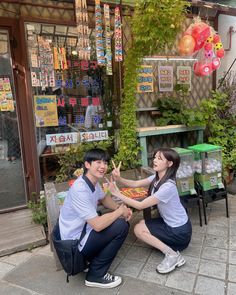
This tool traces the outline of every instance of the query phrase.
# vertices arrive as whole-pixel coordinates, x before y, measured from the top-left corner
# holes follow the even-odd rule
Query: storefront
[[[0,119],[0,212],[2,212],[25,207],[30,198],[41,190],[44,182],[54,179],[56,172],[58,155],[68,149],[71,144],[77,145],[86,140],[105,140],[112,134],[114,123],[111,119],[119,92],[120,76],[120,64],[114,62],[110,56],[106,56],[110,61],[107,66],[102,67],[98,66],[100,56],[97,55],[99,28],[95,21],[94,14],[95,9],[94,4],[87,7],[86,24],[86,36],[79,36],[75,18],[74,1],[43,1],[29,1],[24,4],[19,1],[6,1],[0,3],[0,99],[1,104]],[[108,13],[107,32],[110,32],[114,17],[113,13]],[[108,33],[104,46],[111,46],[111,40]],[[90,60],[86,55],[90,54]]]

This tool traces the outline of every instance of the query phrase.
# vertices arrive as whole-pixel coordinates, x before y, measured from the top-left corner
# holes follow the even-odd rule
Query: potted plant
[[[231,176],[236,169],[236,127],[235,123],[236,119],[235,115],[236,95],[236,78],[229,77],[222,84],[219,90],[213,91],[211,96],[207,99],[202,100],[198,108],[186,111],[186,109],[184,114],[187,125],[206,125],[206,137],[208,142],[222,147],[223,169],[223,174],[227,182],[231,181]]]

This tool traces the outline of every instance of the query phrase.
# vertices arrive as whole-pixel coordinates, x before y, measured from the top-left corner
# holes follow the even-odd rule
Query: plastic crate
[[[188,149],[194,152],[194,160],[195,180],[199,182],[203,190],[205,191],[217,188],[223,188],[224,186],[222,182],[222,154],[221,147],[216,145],[208,144],[197,144],[199,145],[189,146]]]
[[[191,195],[196,194],[196,192],[194,186],[194,155],[193,151],[187,149],[176,147],[173,149],[179,154],[180,158],[180,165],[176,175],[176,182],[178,190],[180,196]]]

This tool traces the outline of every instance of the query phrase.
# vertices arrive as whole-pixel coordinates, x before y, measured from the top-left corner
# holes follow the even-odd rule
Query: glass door
[[[26,205],[26,197],[23,166],[22,163],[20,138],[17,111],[17,99],[14,84],[10,46],[9,35],[8,30],[0,29],[0,212],[6,210]]]

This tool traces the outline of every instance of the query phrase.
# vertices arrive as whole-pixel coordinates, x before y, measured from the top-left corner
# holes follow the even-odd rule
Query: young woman
[[[144,179],[135,181],[122,178],[120,175],[120,164],[117,168],[113,162],[114,168],[112,172],[113,178],[121,184],[125,186],[134,187],[149,186],[148,197],[141,201],[131,199],[123,195],[113,183],[109,183],[109,188],[112,194],[120,198],[123,202],[132,207],[140,210],[157,205],[161,217],[146,220],[142,220],[135,226],[134,230],[135,234],[139,239],[161,251],[165,256],[164,260],[157,266],[157,271],[160,273],[169,273],[177,267],[182,266],[185,262],[184,258],[180,255],[179,251],[181,251],[187,247],[191,239],[192,230],[191,223],[182,204],[181,204],[177,189],[175,179],[177,170],[180,162],[180,158],[177,152],[169,148],[159,148],[154,152],[153,163],[153,167],[156,172],[156,174]]]

